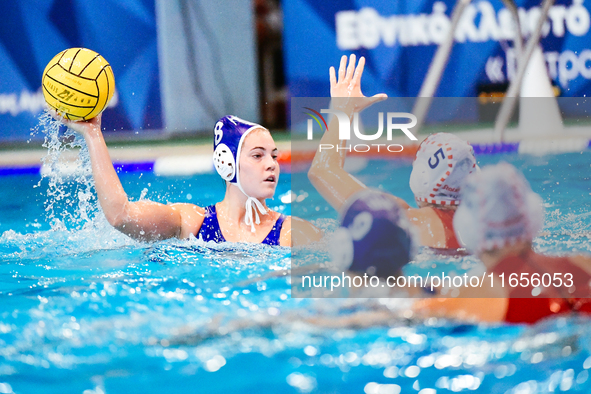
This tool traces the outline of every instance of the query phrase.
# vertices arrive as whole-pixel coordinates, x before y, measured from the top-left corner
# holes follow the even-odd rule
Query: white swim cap
[[[531,241],[542,227],[544,217],[541,197],[532,191],[528,183],[521,173],[512,165],[503,162],[496,165],[487,166],[480,172],[469,177],[462,190],[462,203],[454,215],[453,224],[458,240],[470,250],[475,253],[502,247],[521,241]]]
[[[468,175],[479,170],[472,146],[465,141],[450,133],[437,133],[426,138],[420,145],[415,158],[410,178],[410,187],[414,194],[416,200],[439,205],[460,205],[460,191],[463,183]]]

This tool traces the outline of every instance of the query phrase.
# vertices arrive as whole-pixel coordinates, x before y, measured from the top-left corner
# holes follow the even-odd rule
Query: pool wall
[[[166,176],[188,176],[196,174],[211,173],[214,169],[209,151],[210,145],[199,146],[197,154],[188,154],[189,147],[169,147],[160,148],[154,152],[149,148],[119,148],[110,150],[113,156],[113,163],[118,173],[143,172]],[[584,151],[591,148],[591,137],[562,138],[560,139],[525,140],[516,142],[487,142],[471,143],[476,155],[507,153],[532,154],[539,155]],[[41,174],[44,170],[38,150],[35,154],[29,154],[30,158],[24,158],[16,164],[9,159],[0,160],[0,177],[5,176],[25,174]],[[291,143],[278,144],[281,153],[278,158],[282,171],[290,172],[292,163],[305,163],[312,161],[316,149],[309,144],[303,149],[291,149]],[[351,152],[351,156],[362,155],[366,158],[395,159],[413,159],[419,144],[414,144],[406,147],[403,151],[398,153],[380,152],[374,149],[366,153]],[[136,155],[137,159],[129,158]],[[13,156],[19,153],[11,152]],[[157,156],[145,159],[149,156]]]

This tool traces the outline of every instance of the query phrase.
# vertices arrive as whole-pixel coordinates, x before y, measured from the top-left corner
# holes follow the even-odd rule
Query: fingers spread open
[[[340,82],[344,79],[346,70],[347,58],[347,56],[343,55],[341,58],[339,69],[338,81]]]
[[[383,93],[379,93],[381,94],[377,94],[371,97],[371,102],[372,104],[378,102],[382,101],[386,99],[387,99],[387,95]]]
[[[347,68],[346,77],[345,75],[346,80],[350,80],[353,76],[354,70],[355,70],[356,58],[355,54],[351,54],[348,67]]]
[[[330,67],[329,72],[330,78],[330,82],[332,88],[337,82],[336,78],[335,71],[334,67]]]
[[[352,84],[359,84],[364,68],[365,62],[365,58],[362,56],[359,60],[359,62],[355,70],[352,81]]]

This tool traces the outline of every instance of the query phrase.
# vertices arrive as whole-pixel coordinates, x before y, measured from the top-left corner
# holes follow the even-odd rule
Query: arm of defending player
[[[346,150],[324,149],[317,151],[308,174],[310,181],[327,202],[336,209],[340,209],[347,198],[366,187],[363,183],[343,169]],[[356,68],[356,56],[352,54],[347,67],[347,56],[342,56],[337,80],[334,67],[330,67],[330,76],[332,104],[332,108],[343,112],[351,119],[353,113],[359,112],[375,103],[388,97],[384,94],[378,94],[371,97],[365,97],[361,91],[360,83],[365,63],[365,58],[361,57]],[[319,144],[328,144],[336,147],[340,145],[339,134],[339,123],[337,117],[333,116]]]

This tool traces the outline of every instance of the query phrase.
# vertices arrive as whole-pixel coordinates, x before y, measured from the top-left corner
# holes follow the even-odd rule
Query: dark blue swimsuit
[[[218,243],[226,241],[222,233],[217,217],[215,205],[212,205],[205,208],[205,217],[202,225],[196,237],[201,238],[205,241],[213,241]],[[262,242],[263,244],[272,245],[280,245],[280,236],[282,225],[287,216],[281,214],[279,218],[275,222],[273,227],[267,236]]]

